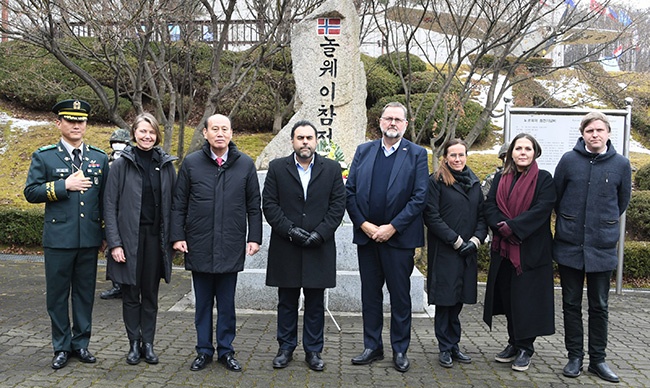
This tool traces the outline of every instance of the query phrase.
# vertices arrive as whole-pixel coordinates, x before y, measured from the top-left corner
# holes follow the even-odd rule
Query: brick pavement
[[[330,318],[326,319],[326,340],[323,356],[327,368],[321,374],[306,368],[299,346],[295,354],[296,358],[286,369],[274,370],[270,364],[278,347],[274,337],[276,316],[273,312],[238,311],[238,334],[234,344],[237,357],[244,367],[243,373],[229,372],[216,362],[199,372],[190,371],[189,366],[194,357],[195,336],[192,312],[179,303],[190,290],[190,275],[182,269],[175,270],[171,285],[161,284],[158,325],[155,348],[160,358],[159,365],[149,365],[143,362],[135,366],[126,365],[125,358],[128,346],[121,317],[121,302],[116,300],[102,301],[97,295],[110,285],[104,278],[106,269],[100,265],[90,350],[99,358],[97,364],[83,364],[74,359],[63,369],[56,371],[49,367],[52,355],[49,320],[45,308],[45,282],[42,262],[0,254],[0,387],[195,387],[206,386],[281,387],[391,386],[500,387],[612,386],[587,371],[577,379],[564,378],[561,373],[565,360],[559,290],[556,293],[556,316],[557,334],[538,339],[531,367],[527,372],[513,372],[509,366],[494,362],[493,355],[504,348],[506,336],[505,319],[497,317],[492,333],[481,320],[482,304],[466,306],[461,316],[463,327],[462,349],[474,359],[470,365],[455,364],[451,369],[442,368],[437,361],[438,354],[432,319],[422,313],[413,319],[412,343],[408,354],[412,364],[410,371],[404,374],[393,370],[388,344],[387,358],[368,366],[352,366],[349,359],[362,351],[362,328],[360,315],[334,313],[343,331],[338,331]],[[650,292],[627,292],[622,296],[610,295],[610,339],[607,362],[622,377],[619,386],[641,387],[650,385],[650,339]],[[386,328],[384,342],[389,344]]]

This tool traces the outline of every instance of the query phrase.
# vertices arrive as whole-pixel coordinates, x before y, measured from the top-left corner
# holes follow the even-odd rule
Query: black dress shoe
[[[364,349],[364,351],[359,355],[351,359],[352,364],[357,365],[364,365],[371,364],[373,361],[382,360],[384,359],[384,353],[383,349]]]
[[[516,357],[511,366],[511,369],[522,372],[528,370],[529,366],[530,366],[531,360],[532,355],[528,355],[525,350],[520,349]]]
[[[65,351],[57,351],[59,352],[55,352],[51,365],[53,369],[60,369],[66,366],[69,360],[69,352]]]
[[[601,379],[611,382],[616,383],[620,381],[618,376],[611,370],[607,364],[604,361],[597,364],[589,364],[588,369],[589,372],[597,374]]]
[[[446,368],[450,368],[453,366],[452,355],[451,357],[451,352],[447,351],[441,351],[439,355],[439,364],[444,367]]]
[[[499,362],[500,363],[510,363],[514,361],[518,353],[516,348],[512,345],[508,344],[504,350],[495,355],[495,361]]]
[[[468,356],[463,353],[458,349],[452,349],[451,351],[451,355],[452,359],[457,361],[460,363],[468,364],[472,362],[471,357]]]
[[[151,364],[158,364],[159,360],[158,356],[155,353],[153,349],[153,344],[151,343],[144,343],[142,346],[141,352],[144,356],[145,360],[146,363]]]
[[[324,369],[324,363],[320,356],[321,355],[317,352],[306,352],[305,358],[305,362],[308,364],[309,368],[315,371],[323,371]]]
[[[563,376],[574,378],[580,375],[583,368],[583,362],[582,358],[570,358],[563,370]]]
[[[141,348],[140,341],[138,340],[131,340],[130,343],[129,351],[127,355],[126,360],[127,364],[132,365],[136,365],[140,363],[141,357]]]
[[[199,353],[195,359],[192,363],[190,367],[190,370],[194,371],[198,371],[204,369],[207,365],[208,364],[212,362],[213,358],[213,356],[211,356],[205,353]]]
[[[74,357],[78,358],[81,362],[86,363],[94,363],[96,362],[96,358],[89,352],[87,348],[80,348],[82,349],[74,350],[73,353]]]
[[[219,363],[220,363],[225,366],[228,370],[235,372],[241,372],[242,368],[240,364],[234,357],[234,353],[231,352],[223,355],[218,359]]]
[[[287,367],[289,362],[292,361],[292,357],[293,351],[291,350],[283,349],[279,349],[277,354],[276,356],[273,360],[273,368],[279,369]]]
[[[409,370],[410,366],[410,363],[405,353],[394,352],[393,355],[393,360],[395,369],[403,373]]]
[[[119,283],[113,283],[113,288],[107,290],[100,293],[100,298],[105,300],[110,299],[118,299],[122,297],[122,292],[121,287]]]

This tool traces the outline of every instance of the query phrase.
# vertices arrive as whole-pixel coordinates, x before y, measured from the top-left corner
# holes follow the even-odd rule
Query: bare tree
[[[553,48],[567,44],[594,33],[593,25],[601,15],[599,11],[591,9],[580,9],[562,0],[444,0],[398,1],[397,5],[386,6],[382,0],[371,0],[375,22],[390,53],[404,53],[408,56],[390,55],[392,67],[399,76],[406,94],[406,104],[411,118],[426,116],[409,130],[412,140],[421,141],[432,127],[434,133],[429,140],[438,157],[442,152],[441,145],[445,140],[455,137],[457,125],[464,115],[463,106],[475,94],[478,87],[483,87],[487,97],[479,117],[465,139],[470,146],[489,122],[494,108],[512,86],[531,77],[549,73],[590,60],[626,32],[625,28],[600,34],[601,40],[590,46],[590,51],[569,62],[556,61],[552,64],[537,60],[535,74],[517,70],[534,58],[541,57]],[[428,106],[411,95],[412,69],[408,54],[416,54],[425,59],[437,75],[425,93],[434,97],[433,106]],[[435,116],[435,112],[442,112],[442,116]]]
[[[202,129],[207,118],[216,112],[219,101],[230,91],[243,85],[248,85],[239,96],[231,112],[220,112],[232,116],[239,109],[239,104],[245,97],[259,75],[260,65],[268,58],[290,43],[289,29],[293,22],[302,18],[320,4],[323,0],[282,0],[275,2],[264,0],[247,0],[242,8],[235,7],[241,2],[234,0],[218,3],[213,0],[200,0],[205,12],[209,16],[213,30],[218,37],[212,47],[212,63],[210,71],[211,85],[200,123],[196,127],[189,150],[198,148],[203,141]],[[227,77],[223,77],[221,71],[223,54],[227,47],[228,38],[233,26],[238,19],[242,19],[242,13],[257,20],[256,39],[235,64],[232,64],[232,70]],[[290,113],[285,110],[285,114]]]

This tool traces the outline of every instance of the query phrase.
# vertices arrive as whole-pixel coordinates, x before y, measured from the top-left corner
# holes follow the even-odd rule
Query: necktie
[[[218,166],[222,166],[223,163],[223,159],[221,157],[217,157],[216,160],[216,161],[218,165]]]
[[[79,169],[81,168],[81,160],[80,155],[81,151],[77,148],[76,148],[72,151],[73,153],[73,163],[76,168]]]

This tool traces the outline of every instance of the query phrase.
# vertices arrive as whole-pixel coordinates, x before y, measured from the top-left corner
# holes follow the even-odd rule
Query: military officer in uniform
[[[57,144],[42,147],[33,153],[24,192],[27,201],[31,203],[45,203],[43,242],[45,260],[46,292],[47,310],[51,320],[54,355],[51,366],[55,369],[65,368],[70,357],[74,357],[85,363],[93,363],[97,360],[88,350],[91,331],[91,321],[96,281],[98,250],[104,247],[102,224],[102,197],[108,169],[108,157],[103,151],[83,142],[90,105],[86,101],[66,100],[56,104],[51,110],[58,115],[56,123],[62,137]],[[71,294],[72,327],[68,309]]]

